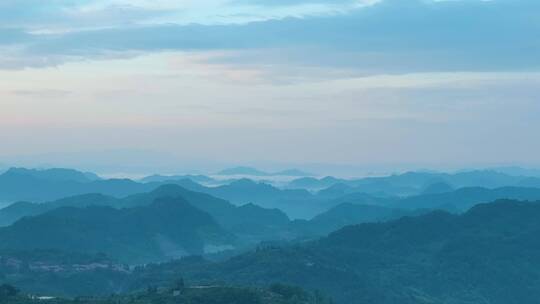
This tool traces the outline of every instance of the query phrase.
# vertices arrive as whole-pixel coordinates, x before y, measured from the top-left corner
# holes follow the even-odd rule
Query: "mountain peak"
[[[36,169],[31,169],[16,167],[12,167],[6,171],[3,175],[6,176],[11,176],[15,175],[20,176],[28,176],[39,179],[54,181],[62,181],[89,182],[93,181],[100,180],[100,177],[93,173],[87,172],[83,172],[72,169],[59,168],[43,169],[44,170]]]

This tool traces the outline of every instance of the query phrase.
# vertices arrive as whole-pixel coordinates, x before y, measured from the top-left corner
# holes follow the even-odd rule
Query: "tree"
[[[173,289],[176,290],[182,291],[185,287],[185,282],[183,278],[179,278],[174,282]]]
[[[307,293],[302,289],[298,287],[294,286],[284,285],[286,284],[275,283],[270,286],[269,289],[272,292],[281,295],[284,299],[289,300],[297,301],[298,302],[302,301],[306,301],[309,297]]]
[[[147,289],[147,294],[149,295],[153,295],[157,294],[158,290],[156,286],[148,286]]]
[[[19,292],[19,290],[13,286],[8,284],[2,284],[4,285],[0,285],[0,299],[5,299],[11,297],[17,296]]]

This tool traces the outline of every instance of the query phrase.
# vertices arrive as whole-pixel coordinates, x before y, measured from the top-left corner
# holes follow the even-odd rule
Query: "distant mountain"
[[[314,178],[302,178],[291,181],[286,187],[289,188],[297,188],[306,189],[314,191],[319,191],[331,188],[337,185],[348,186],[347,193],[361,192],[383,196],[401,196],[415,194],[419,193],[419,188],[425,186],[430,179],[422,177],[416,176],[416,173],[409,173],[399,176],[375,177],[356,179],[342,179],[329,176],[320,179]]]
[[[325,198],[320,198],[303,189],[280,189],[265,183],[256,182],[246,179],[241,179],[230,184],[198,190],[216,197],[222,198],[228,200],[237,205],[243,205],[248,203],[252,203],[267,208],[277,208],[285,212],[289,217],[296,218],[309,218],[327,209],[321,208],[319,203],[325,200]]]
[[[405,215],[415,214],[415,211],[398,210],[397,207],[383,207],[397,202],[391,200],[372,197],[368,195],[359,193],[349,195],[342,201],[311,201],[314,205],[303,205],[302,208],[310,208],[314,210],[322,210],[320,214],[311,220],[300,220],[291,222],[285,213],[277,209],[266,209],[253,204],[238,206],[232,204],[225,200],[203,193],[189,190],[178,185],[171,184],[159,187],[151,192],[138,194],[121,199],[95,194],[82,195],[40,204],[21,202],[0,210],[0,225],[7,226],[26,216],[35,216],[62,207],[68,207],[107,206],[117,208],[130,208],[150,205],[157,199],[165,197],[181,197],[195,207],[209,214],[225,229],[235,234],[238,238],[237,246],[244,247],[252,246],[262,241],[290,240],[298,237],[317,236],[322,236],[347,225],[354,224],[383,221],[396,218]],[[276,191],[278,198],[281,194],[281,190],[262,184],[263,192],[267,191],[273,196]],[[247,187],[245,191],[249,196],[251,187],[262,186],[248,181],[242,186]]]
[[[232,176],[237,175],[258,176],[269,176],[269,173],[264,172],[254,168],[248,167],[235,167],[233,168],[225,169],[218,172],[217,175],[225,175]]]
[[[540,187],[540,178],[535,177],[517,176],[510,175],[491,170],[485,170],[483,171],[474,171],[462,172],[454,174],[426,172],[408,172],[403,174],[380,177],[372,177],[346,180],[328,177],[322,179],[310,178],[302,178],[291,181],[286,187],[289,188],[299,188],[311,190],[320,190],[333,187],[338,184],[342,184],[351,187],[346,191],[349,193],[362,192],[377,196],[389,197],[394,196],[408,196],[422,194],[428,186],[436,184],[445,184],[454,189],[468,187],[500,188],[501,187]]]
[[[277,208],[285,212],[290,217],[294,219],[309,219],[343,203],[348,203],[360,205],[372,205],[388,207],[395,209],[413,210],[418,209],[441,209],[453,212],[462,212],[477,204],[502,199],[531,200],[540,200],[540,188],[512,187],[507,187],[491,189],[478,187],[462,188],[449,192],[421,194],[404,197],[383,197],[362,192],[351,191],[350,186],[339,184],[314,194],[302,189],[280,189],[264,183],[259,183],[246,179],[242,179],[227,185],[216,187],[206,187],[190,182],[185,183],[180,185],[193,191],[204,193],[227,200],[237,205],[252,203],[267,208]]]
[[[308,177],[294,180],[283,190],[267,183],[250,181],[246,179],[236,180],[224,185],[209,187],[204,186],[190,179],[180,179],[158,182],[158,180],[167,178],[154,176],[155,182],[140,183],[125,179],[96,180],[88,179],[81,181],[81,174],[72,173],[57,174],[56,178],[50,177],[51,173],[35,173],[40,171],[21,169],[12,169],[0,175],[0,202],[19,201],[42,202],[56,200],[64,197],[75,196],[90,193],[98,193],[119,198],[138,193],[143,193],[151,191],[162,185],[170,183],[179,185],[189,190],[204,193],[227,200],[236,205],[252,203],[267,208],[279,208],[292,218],[308,219],[335,206],[345,202],[358,203],[350,199],[357,193],[361,196],[366,194],[380,201],[413,196],[435,194],[472,185],[480,185],[484,188],[511,187],[519,187],[540,188],[540,178],[522,177],[511,176],[493,171],[476,171],[453,174],[414,172],[384,177],[375,177],[353,180],[347,180],[330,177],[318,179]],[[75,176],[70,180],[65,176]],[[360,204],[373,204],[361,202]],[[318,192],[314,193],[315,188]]]
[[[513,185],[519,182],[519,178],[514,177],[494,171],[468,171],[454,174],[442,173],[420,172],[408,172],[403,174],[384,177],[375,177],[352,181],[355,185],[360,186],[372,183],[378,181],[383,181],[398,187],[405,187],[409,188],[422,189],[431,184],[436,183],[444,182],[455,188],[468,187],[480,187],[493,188]]]
[[[289,219],[286,214],[279,210],[275,209],[267,209],[251,204],[239,206],[234,205],[227,201],[210,195],[205,193],[191,191],[178,185],[164,185],[151,192],[130,196],[123,199],[118,202],[119,206],[124,207],[144,206],[149,204],[154,200],[161,197],[181,197],[197,208],[209,214],[221,225],[226,229],[239,236],[239,241],[246,245],[252,245],[261,241],[287,237],[285,234],[288,229]]]
[[[289,234],[289,219],[286,214],[276,209],[267,209],[251,204],[240,206],[236,206],[225,200],[217,198],[207,194],[188,190],[178,185],[172,184],[161,186],[151,192],[132,195],[122,199],[96,194],[80,195],[45,203],[38,203],[19,202],[0,210],[0,226],[7,226],[26,216],[36,216],[61,207],[71,207],[82,208],[92,206],[105,206],[118,209],[139,207],[151,205],[156,200],[162,198],[183,198],[193,206],[211,215],[215,221],[225,229],[239,236],[238,241],[238,246],[247,247],[266,240],[285,239],[296,237]]]
[[[540,295],[540,244],[538,240],[540,229],[540,203],[530,203],[504,200],[489,204],[482,204],[459,216],[439,211],[416,217],[406,217],[390,222],[349,226],[320,240],[291,246],[260,248],[254,252],[238,256],[226,261],[215,263],[197,261],[193,266],[188,262],[174,262],[144,269],[135,275],[148,280],[150,276],[160,281],[180,273],[189,279],[203,282],[224,281],[240,284],[264,285],[270,282],[279,281],[313,290],[320,290],[332,296],[337,303],[378,303],[385,304],[404,303],[408,304],[479,303],[505,304],[509,303],[536,304]]]
[[[413,187],[408,184],[404,185],[400,183],[389,180],[391,178],[371,178],[352,180],[340,179],[332,177],[326,177],[321,179],[311,178],[302,178],[291,181],[286,187],[292,189],[307,189],[311,191],[315,191],[324,196],[333,196],[334,198],[348,194],[360,192],[383,197],[394,196],[405,196],[417,194],[420,192],[420,187],[425,187],[423,186]]]
[[[277,208],[286,213],[289,217],[298,218],[310,218],[328,209],[321,203],[328,199],[324,197],[319,197],[303,189],[281,189],[263,182],[258,182],[248,179],[241,179],[233,181],[229,184],[212,187],[207,187],[194,182],[188,179],[166,182],[178,185],[188,190],[203,193],[229,201],[235,205],[240,206],[247,204],[254,204],[266,208],[272,209]],[[144,185],[150,186],[152,185],[156,186],[161,185],[154,183]],[[139,191],[143,193],[149,191]]]
[[[333,198],[340,197],[344,196],[348,194],[357,192],[358,191],[354,188],[346,184],[342,183],[338,183],[326,188],[321,190],[317,192],[317,195],[322,197]]]
[[[400,218],[404,216],[411,216],[431,212],[427,209],[421,210],[403,210],[380,206],[368,205],[360,205],[348,203],[343,203],[319,215],[308,221],[296,221],[291,224],[300,236],[323,236],[349,225],[356,225],[364,223],[372,223],[383,222]]]
[[[190,180],[197,183],[206,184],[214,184],[218,183],[218,181],[210,177],[203,175],[151,175],[141,179],[140,182],[147,183],[161,183],[170,181],[185,180]]]
[[[297,169],[287,169],[289,170],[285,170],[272,173],[272,175],[279,176],[283,176],[300,177],[313,176],[314,174],[304,171]]]
[[[312,177],[305,177],[293,180],[286,186],[289,188],[297,188],[313,190],[319,190],[331,187],[339,183],[347,185],[348,181],[343,179],[339,179],[332,177],[328,176],[320,179]]]
[[[69,181],[65,182],[54,182],[12,172],[0,176],[0,199],[19,201],[52,201],[64,197],[70,197],[90,193],[102,193],[108,196],[123,197],[137,193],[147,193],[166,183],[172,183],[194,192],[199,192],[226,200],[238,206],[252,204],[271,209],[277,208],[285,212],[290,218],[307,220],[336,206],[345,203],[385,206],[397,209],[442,209],[454,212],[464,211],[476,204],[506,198],[512,199],[533,200],[540,199],[538,192],[540,188],[510,187],[491,189],[477,187],[473,188],[463,188],[449,192],[452,186],[441,178],[441,174],[429,179],[432,173],[407,174],[409,175],[355,181],[356,185],[352,185],[350,181],[346,183],[339,183],[315,193],[302,189],[280,189],[265,183],[244,179],[234,181],[229,184],[215,187],[206,187],[188,179],[165,182],[139,183],[129,180],[101,180],[81,183]],[[10,209],[0,211],[0,225],[11,223],[24,213],[15,210],[10,214]],[[402,193],[406,192],[417,192],[421,195],[408,195],[404,197],[388,196],[389,193]],[[467,180],[478,180],[479,173],[463,173]],[[535,178],[519,178],[518,183],[534,184]],[[405,188],[413,184],[423,184],[428,180],[422,188]],[[320,180],[321,181],[334,181],[333,177]],[[29,210],[27,215],[34,215],[36,211]],[[41,207],[36,210],[45,210]],[[399,180],[393,182],[388,180]]]
[[[85,174],[75,171],[60,169],[41,171],[22,169],[11,169],[0,175],[0,201],[26,201],[41,202],[59,199],[65,197],[91,193],[98,193],[120,197],[136,193],[145,192],[150,191],[159,185],[152,184],[142,184],[126,179],[97,180],[90,178]]]
[[[83,208],[63,207],[32,217],[23,218],[11,226],[0,229],[0,250],[19,250],[52,249],[64,251],[91,253],[98,253],[102,252],[126,262],[135,263],[143,263],[151,261],[161,261],[182,256],[220,251],[233,248],[235,241],[234,236],[221,227],[208,213],[202,211],[180,198],[160,198],[150,205],[119,210],[110,207],[94,206]]]
[[[356,192],[342,196],[335,199],[329,199],[323,203],[326,207],[326,211],[332,208],[342,204],[347,204],[362,205],[377,206],[395,208],[400,208],[398,207],[393,207],[395,203],[401,199],[394,197],[389,198],[383,197],[378,197],[364,193],[360,192]]]
[[[66,181],[85,182],[89,182],[94,181],[102,179],[95,174],[90,172],[81,172],[76,170],[70,169],[57,168],[40,170],[35,169],[17,168],[11,168],[2,174],[11,175],[16,175],[29,176],[40,179],[51,181],[61,182]]]
[[[521,180],[519,182],[517,185],[517,186],[524,187],[529,187],[540,188],[540,178],[533,177],[529,177]]]
[[[386,221],[406,216],[422,214],[434,210],[443,210],[453,213],[462,213],[476,205],[502,199],[510,199],[532,201],[540,200],[540,189],[535,188],[506,187],[493,189],[479,188],[463,188],[448,192],[418,195],[402,198],[391,197],[385,198],[378,197],[363,193],[352,193],[335,199],[319,202],[319,209],[328,209],[310,220],[299,220],[293,222],[293,226],[299,235],[323,235],[348,225],[372,222]]]
[[[280,206],[287,207],[290,200],[302,200],[312,195],[304,190],[281,190],[264,183],[257,183],[246,179],[233,181],[229,184],[215,187],[206,187],[189,179],[182,179],[158,182],[139,183],[128,179],[114,179],[87,181],[83,182],[75,180],[52,180],[26,173],[26,171],[18,170],[10,170],[0,176],[0,201],[23,201],[40,202],[51,201],[66,197],[92,193],[99,193],[110,196],[123,197],[138,193],[149,192],[164,184],[176,184],[190,190],[210,194],[233,202],[238,205],[253,203],[273,208]]]
[[[278,208],[294,219],[309,219],[342,203],[389,206],[400,209],[433,208],[446,208],[455,204],[449,200],[460,200],[459,195],[452,196],[452,188],[457,189],[464,185],[477,184],[494,186],[508,184],[515,188],[540,188],[540,179],[532,177],[515,177],[492,171],[478,171],[453,174],[414,172],[394,176],[348,180],[327,177],[322,179],[304,178],[293,181],[288,185],[297,186],[281,189],[266,183],[243,179],[233,181],[228,184],[211,187],[204,186],[190,179],[182,179],[163,182],[138,183],[127,179],[122,180],[118,179],[85,181],[64,180],[67,178],[46,179],[43,174],[37,174],[32,170],[14,169],[0,175],[0,201],[21,201],[40,202],[53,201],[61,198],[93,193],[98,193],[119,198],[138,193],[146,193],[168,183],[179,185],[188,190],[204,193],[226,200],[238,206],[250,203],[271,209]],[[501,198],[536,199],[536,196],[520,196],[517,192],[508,196],[503,192],[482,197],[470,192],[465,199],[467,206],[454,206],[455,211],[464,210],[477,203]],[[12,221],[13,216],[3,219],[0,211],[0,224]],[[330,185],[315,193],[305,190]],[[446,194],[449,198],[434,196],[430,195]],[[401,207],[403,202],[412,207]],[[420,203],[422,199],[429,200]],[[487,186],[481,188],[493,188]]]
[[[24,217],[29,216],[33,216],[41,214],[53,209],[55,208],[50,208],[44,204],[39,204],[27,202],[17,202],[6,207],[0,210],[0,227],[8,226],[14,223],[18,220]]]
[[[0,210],[0,226],[7,226],[12,224],[23,217],[39,215],[51,210],[62,207],[76,207],[81,208],[91,206],[113,206],[117,205],[117,199],[107,196],[99,194],[86,194],[66,198],[51,202],[38,204],[39,203],[21,202],[17,202],[7,207]]]
[[[492,168],[491,170],[502,173],[515,176],[534,177],[540,177],[540,169],[536,168],[525,168],[514,166],[511,166],[507,167],[500,167]]]
[[[298,177],[310,176],[314,175],[297,169],[290,169],[271,173],[262,171],[255,168],[249,167],[236,167],[234,168],[225,169],[217,173],[217,175],[232,176],[238,175],[239,176],[256,176],[260,177],[271,176],[287,176]]]
[[[531,201],[535,201],[540,200],[540,188],[506,187],[493,189],[477,188],[463,188],[450,192],[435,194],[422,195],[405,198],[396,201],[390,204],[392,207],[411,210],[418,209],[441,209],[460,212],[465,211],[476,205],[502,199],[509,199]]]
[[[443,193],[450,192],[454,191],[454,188],[448,184],[444,182],[437,182],[430,184],[426,187],[423,189],[422,194],[438,194]]]
[[[308,217],[313,216],[324,210],[320,210],[315,202],[321,200],[307,191],[302,189],[280,189],[263,182],[257,182],[247,179],[234,180],[229,184],[213,187],[206,187],[189,180],[171,181],[170,183],[179,185],[186,189],[197,192],[203,193],[229,201],[235,205],[239,206],[251,203],[266,208],[276,208],[280,209],[292,217]]]
[[[218,197],[221,197],[235,202],[244,203],[255,202],[259,203],[269,201],[274,201],[279,199],[292,198],[302,198],[311,197],[310,193],[304,190],[282,190],[280,189],[265,183],[260,183],[247,179],[241,179],[230,184],[212,188],[208,188],[205,191]]]
[[[328,206],[336,206],[343,203],[350,203],[360,205],[372,205],[388,207],[398,209],[414,210],[417,209],[436,209],[454,212],[462,212],[467,210],[475,205],[489,202],[501,199],[509,199],[531,201],[540,200],[540,188],[512,187],[505,187],[492,189],[477,187],[470,187],[468,188],[462,188],[448,192],[416,195],[402,198],[396,197],[378,197],[363,193],[352,193],[327,202]]]

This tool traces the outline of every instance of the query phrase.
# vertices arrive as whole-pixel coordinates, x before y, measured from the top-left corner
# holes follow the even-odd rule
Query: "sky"
[[[451,168],[505,165],[540,166],[540,0],[223,0],[0,0],[0,165],[69,166],[106,172],[195,171],[234,165],[251,165],[277,169],[291,166],[323,171],[350,168],[357,170],[398,170],[402,168]]]

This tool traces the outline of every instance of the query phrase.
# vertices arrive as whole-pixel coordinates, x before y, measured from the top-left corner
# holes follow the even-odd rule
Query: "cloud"
[[[64,90],[48,89],[44,89],[42,90],[15,90],[8,92],[10,94],[21,97],[38,98],[42,99],[61,98],[65,97],[73,93],[70,91]]]
[[[40,1],[32,0],[24,1],[15,1],[7,0],[0,3],[0,28],[18,28],[22,30],[34,32],[62,32],[123,26],[133,24],[162,15],[166,14],[166,10],[155,8],[145,8],[132,5],[127,3],[125,4],[103,3],[97,6],[97,1],[70,1],[66,0]]]
[[[292,1],[287,4],[284,0],[277,6],[274,2],[233,0],[205,0],[191,1],[157,0],[152,1],[144,0],[52,0],[48,1],[30,0],[23,1],[5,0],[0,3],[0,28],[18,28],[42,33],[61,32],[70,32],[84,30],[122,27],[132,25],[143,25],[172,23],[177,24],[188,24],[192,23],[207,24],[218,24],[243,23],[258,20],[264,20],[295,16],[322,14],[338,9],[349,9],[355,7],[355,3],[359,1],[327,1],[313,0],[313,5],[304,5],[300,8],[291,8],[303,3],[299,1]],[[361,0],[370,2],[375,0]]]
[[[33,38],[33,37],[24,31],[16,29],[4,29],[0,28],[0,46],[4,45],[15,45],[23,43],[28,40]]]
[[[540,65],[540,2],[533,0],[460,1],[429,2],[421,0],[386,0],[372,6],[357,9],[341,14],[269,20],[244,24],[184,25],[178,24],[129,25],[110,28],[42,35],[14,35],[10,43],[21,39],[18,51],[20,67],[52,64],[84,59],[101,59],[122,56],[133,56],[150,52],[173,51],[204,51],[227,50],[229,55],[214,59],[226,64],[317,66],[337,67],[352,70],[358,74],[403,73],[410,72],[455,71],[537,70]]]
[[[342,5],[351,6],[359,6],[370,5],[379,2],[380,0],[324,0],[237,0],[232,2],[235,3],[247,5],[270,6],[287,6],[308,5],[312,4],[334,6],[344,6]]]

